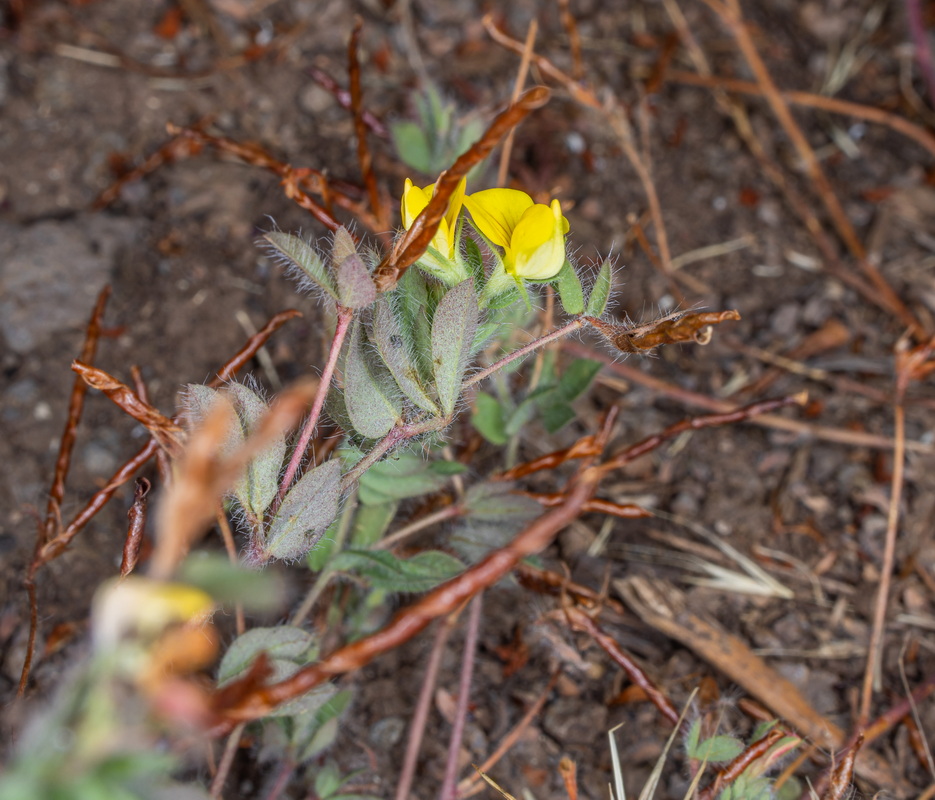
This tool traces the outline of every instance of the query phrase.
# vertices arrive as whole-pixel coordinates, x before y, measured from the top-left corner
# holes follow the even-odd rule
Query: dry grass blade
[[[873,692],[882,689],[882,659],[887,608],[893,574],[895,567],[896,544],[905,474],[906,426],[904,398],[911,382],[926,378],[935,367],[935,362],[930,360],[935,346],[935,338],[912,349],[906,336],[896,346],[896,370],[894,416],[894,427],[895,445],[884,549],[877,592],[860,705],[860,727],[864,727],[869,719]]]
[[[661,779],[662,771],[670,750],[681,730],[683,722],[697,691],[695,688],[687,702],[672,731],[661,754],[657,760],[651,773],[639,796],[638,800],[651,800]],[[685,798],[690,797],[692,793],[688,793]],[[622,787],[622,777],[619,782]]]
[[[474,166],[484,160],[508,132],[514,128],[533,111],[541,107],[548,101],[550,94],[548,89],[540,86],[532,88],[523,93],[518,100],[496,116],[479,140],[457,159],[451,167],[440,175],[435,185],[435,192],[425,209],[417,216],[412,225],[399,240],[374,273],[374,280],[380,292],[391,291],[403,274],[426,250],[447,210],[449,199],[460,182]]]
[[[762,90],[763,94],[793,145],[818,195],[826,209],[839,236],[858,263],[862,272],[878,293],[883,304],[917,335],[924,334],[925,328],[889,285],[878,270],[867,259],[865,249],[831,185],[813,149],[789,109],[788,105],[776,86],[755,44],[742,15],[739,3],[732,0],[723,3],[718,0],[705,0],[729,29]]]
[[[935,137],[925,129],[900,116],[875,107],[827,96],[802,91],[782,90],[780,94],[782,98],[793,104],[818,109],[883,125],[911,139],[924,148],[935,158]],[[665,76],[668,81],[689,85],[719,89],[734,93],[760,96],[764,95],[762,88],[757,83],[710,75],[703,75],[681,71],[668,71]]]
[[[840,748],[847,738],[842,730],[818,713],[797,687],[770,667],[741,640],[720,626],[701,618],[689,609],[685,595],[674,586],[662,580],[649,581],[639,575],[615,581],[613,585],[628,607],[649,625],[686,646],[729,678],[806,737],[827,748]],[[887,763],[873,752],[865,752],[857,766],[858,774],[880,786],[901,790],[906,789]]]

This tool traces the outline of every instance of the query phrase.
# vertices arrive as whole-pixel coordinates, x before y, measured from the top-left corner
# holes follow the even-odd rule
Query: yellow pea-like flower
[[[536,204],[527,193],[511,189],[497,188],[481,191],[465,197],[464,202],[478,229],[491,243],[504,248],[503,263],[505,271],[515,278],[542,281],[555,277],[566,262],[564,237],[569,229],[569,224],[562,214],[559,200],[552,200],[551,205]]]
[[[462,179],[449,200],[448,208],[430,245],[446,259],[453,261],[456,256],[457,243],[455,237],[457,220],[462,208],[465,196],[466,180]],[[422,188],[416,186],[407,177],[401,203],[401,216],[404,227],[408,230],[416,218],[425,208],[434,194],[435,188],[434,183]]]

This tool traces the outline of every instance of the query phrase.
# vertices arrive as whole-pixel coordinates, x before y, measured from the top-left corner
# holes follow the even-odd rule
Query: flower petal
[[[464,197],[464,203],[481,233],[498,246],[508,248],[514,231],[524,213],[534,205],[532,198],[524,192],[511,189],[496,188],[477,192]]]
[[[431,194],[431,185],[428,194],[424,189],[414,186],[411,180],[407,178],[405,182],[405,186],[401,204],[401,216],[404,228],[408,230],[411,226],[418,215],[428,204]]]
[[[511,241],[511,249],[513,253],[513,271],[516,276],[530,280],[547,280],[555,276],[561,269],[565,261],[564,235],[568,228],[568,224],[561,212],[561,208],[558,200],[553,200],[551,206],[536,204],[527,210],[515,227]]]
[[[464,204],[466,185],[466,178],[462,178],[458,185],[453,192],[449,200],[448,209],[445,216],[450,231],[454,231],[458,217]]]

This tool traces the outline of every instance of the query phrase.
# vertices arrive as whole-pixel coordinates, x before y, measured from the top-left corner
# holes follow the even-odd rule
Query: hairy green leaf
[[[334,299],[338,301],[338,293],[331,275],[316,250],[309,244],[297,236],[282,232],[276,231],[267,234],[263,237],[273,246],[276,251],[285,257]]]
[[[573,420],[576,416],[574,409],[570,406],[564,403],[559,402],[542,407],[540,412],[542,423],[548,433],[552,434],[556,432]]]
[[[272,571],[258,571],[232,562],[225,556],[200,550],[189,555],[179,568],[178,580],[202,589],[220,603],[232,605],[239,602],[247,609],[258,612],[270,612],[280,610],[285,601],[285,587],[280,576]]]
[[[271,659],[280,659],[302,664],[307,663],[316,645],[315,637],[307,631],[297,628],[283,625],[274,627],[256,628],[247,631],[232,642],[226,651],[218,668],[218,683],[223,684],[233,680],[245,672],[259,654],[264,651]]]
[[[355,430],[365,437],[371,439],[381,438],[392,428],[401,417],[402,409],[389,396],[384,385],[375,376],[364,349],[362,328],[359,320],[354,321],[344,368],[345,387],[344,398],[348,414]]]
[[[586,391],[602,367],[602,363],[598,361],[589,359],[576,359],[567,366],[560,377],[558,385],[558,392],[562,400],[569,402],[577,398]]]
[[[356,511],[350,538],[351,547],[364,549],[371,546],[381,539],[395,517],[398,507],[398,502],[385,502],[377,504],[361,504]]]
[[[286,438],[282,433],[263,452],[251,460],[244,475],[234,488],[234,494],[241,506],[256,520],[262,520],[263,515],[277,494],[280,473],[287,450]],[[245,438],[252,435],[268,412],[268,406],[262,398],[246,386],[233,382],[227,388],[239,413]]]
[[[332,570],[352,573],[361,577],[375,588],[395,593],[428,591],[459,573],[464,565],[457,559],[441,551],[423,551],[408,559],[399,559],[388,551],[360,550],[346,550],[335,557],[329,566]]]
[[[720,763],[730,761],[744,750],[743,742],[735,738],[724,735],[716,735],[702,741],[700,739],[700,720],[695,720],[690,727],[685,745],[687,755],[692,759],[699,761],[706,761],[710,763]]]
[[[570,262],[566,260],[557,277],[557,288],[562,305],[566,313],[572,315],[577,315],[582,313],[584,309],[583,293],[581,283],[576,271]]]
[[[239,418],[231,398],[226,394],[222,392],[201,384],[188,384],[185,390],[183,403],[185,407],[185,417],[192,428],[199,426],[205,419],[211,411],[215,403],[225,404],[230,412],[231,420]],[[242,426],[231,426],[221,447],[220,455],[226,457],[231,455],[244,444],[244,439]]]
[[[358,497],[361,503],[367,505],[379,504],[435,492],[444,487],[448,480],[446,476],[433,469],[432,464],[420,456],[412,453],[401,453],[396,457],[385,460],[371,467],[360,479]]]
[[[349,257],[357,255],[357,249],[353,238],[347,229],[342,226],[334,232],[332,247],[332,262],[335,269],[341,266]]]
[[[418,371],[423,386],[431,384],[433,377],[431,358],[431,323],[435,304],[431,302],[425,277],[418,268],[405,271],[390,299],[395,302],[395,310],[407,348]]]
[[[536,501],[524,495],[515,493],[511,485],[499,482],[477,483],[467,491],[463,502],[467,517],[473,520],[482,520],[501,523],[505,523],[511,520],[528,521],[541,513],[541,508]]]
[[[610,259],[606,259],[602,264],[589,297],[585,313],[589,316],[594,317],[599,317],[603,315],[606,309],[609,299],[612,286],[613,277]]]
[[[297,763],[307,762],[319,755],[333,744],[338,731],[338,720],[350,703],[354,693],[350,690],[346,689],[335,693],[311,715],[295,718],[291,740]]]
[[[383,295],[375,306],[373,326],[373,338],[381,357],[401,390],[411,402],[421,409],[433,415],[439,415],[438,408],[423,386],[417,366],[410,354],[410,348],[388,298]]]
[[[509,438],[505,428],[504,411],[499,401],[491,395],[482,391],[478,391],[475,402],[475,409],[471,417],[473,425],[482,436],[494,445],[505,445]]]
[[[432,358],[436,389],[444,415],[451,415],[460,393],[461,383],[466,369],[478,321],[478,308],[472,280],[467,280],[447,292],[436,308],[432,326]]]
[[[305,473],[286,495],[280,508],[270,523],[265,543],[266,554],[277,559],[294,559],[302,556],[312,548],[338,514],[340,497],[341,463],[339,459],[331,459]]]
[[[402,162],[423,174],[429,174],[432,166],[431,150],[425,134],[417,123],[410,121],[398,121],[390,125],[390,132],[393,143]]]

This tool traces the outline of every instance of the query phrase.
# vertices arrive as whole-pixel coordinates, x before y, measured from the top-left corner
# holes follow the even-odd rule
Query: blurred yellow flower
[[[446,214],[440,222],[439,227],[429,246],[451,261],[455,260],[457,245],[455,238],[457,220],[462,208],[465,195],[466,179],[462,179],[450,198]],[[434,194],[435,187],[434,183],[422,188],[416,186],[407,177],[401,203],[401,214],[403,225],[408,231],[416,218],[425,208]]]
[[[478,192],[464,198],[464,202],[478,229],[490,242],[504,249],[503,262],[504,270],[515,278],[543,281],[556,277],[566,260],[564,238],[569,229],[568,223],[562,214],[559,200],[553,200],[550,206],[535,203],[526,192],[510,189],[496,188]]]

